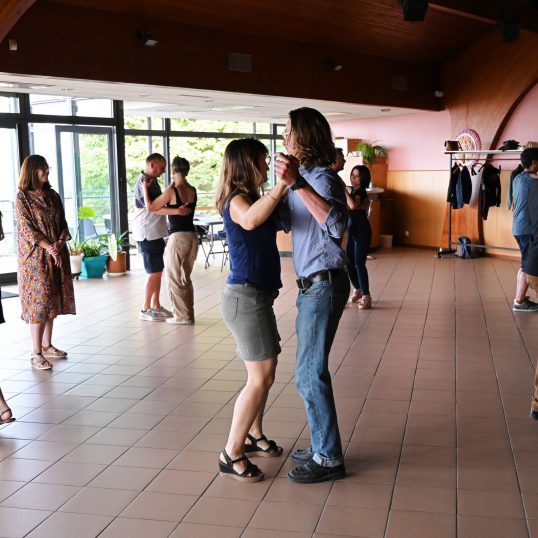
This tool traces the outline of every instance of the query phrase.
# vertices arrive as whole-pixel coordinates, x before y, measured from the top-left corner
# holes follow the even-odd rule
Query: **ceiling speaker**
[[[428,6],[428,0],[399,0],[402,7],[405,21],[424,21]]]

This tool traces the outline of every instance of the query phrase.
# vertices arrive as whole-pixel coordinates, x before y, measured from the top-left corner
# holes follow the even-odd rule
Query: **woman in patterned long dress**
[[[39,155],[31,155],[24,160],[19,179],[15,210],[18,248],[18,279],[22,310],[21,318],[30,325],[33,349],[30,359],[33,367],[38,369],[47,370],[52,368],[52,363],[47,359],[65,359],[68,354],[52,345],[53,322],[55,317],[62,314],[76,314],[74,292],[66,241],[70,238],[62,202],[59,195],[52,189],[48,180],[49,167],[45,158]]]

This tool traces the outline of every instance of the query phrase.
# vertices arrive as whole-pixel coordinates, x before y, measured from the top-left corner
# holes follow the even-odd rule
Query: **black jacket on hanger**
[[[480,188],[479,201],[480,211],[483,219],[487,220],[489,208],[493,206],[499,207],[501,200],[501,186],[500,177],[501,167],[497,168],[487,162],[483,167]]]
[[[462,166],[455,164],[452,168],[450,178],[447,199],[453,209],[462,208],[464,204],[469,204],[472,193],[472,182],[469,170],[466,166]]]

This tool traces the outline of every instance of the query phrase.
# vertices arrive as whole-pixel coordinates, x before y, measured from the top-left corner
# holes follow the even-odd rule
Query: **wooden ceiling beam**
[[[0,42],[2,42],[8,35],[11,30],[26,11],[34,4],[36,0],[0,0]]]

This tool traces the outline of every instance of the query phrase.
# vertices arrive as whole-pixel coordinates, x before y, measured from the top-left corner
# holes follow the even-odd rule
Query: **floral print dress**
[[[18,279],[22,310],[21,318],[28,323],[44,323],[60,314],[76,314],[73,284],[67,247],[66,245],[60,255],[64,261],[62,269],[55,265],[53,258],[44,248],[38,246],[38,242],[45,239],[52,243],[58,242],[61,234],[67,227],[63,205],[60,196],[52,189],[21,192],[17,193],[15,209],[18,251]]]

